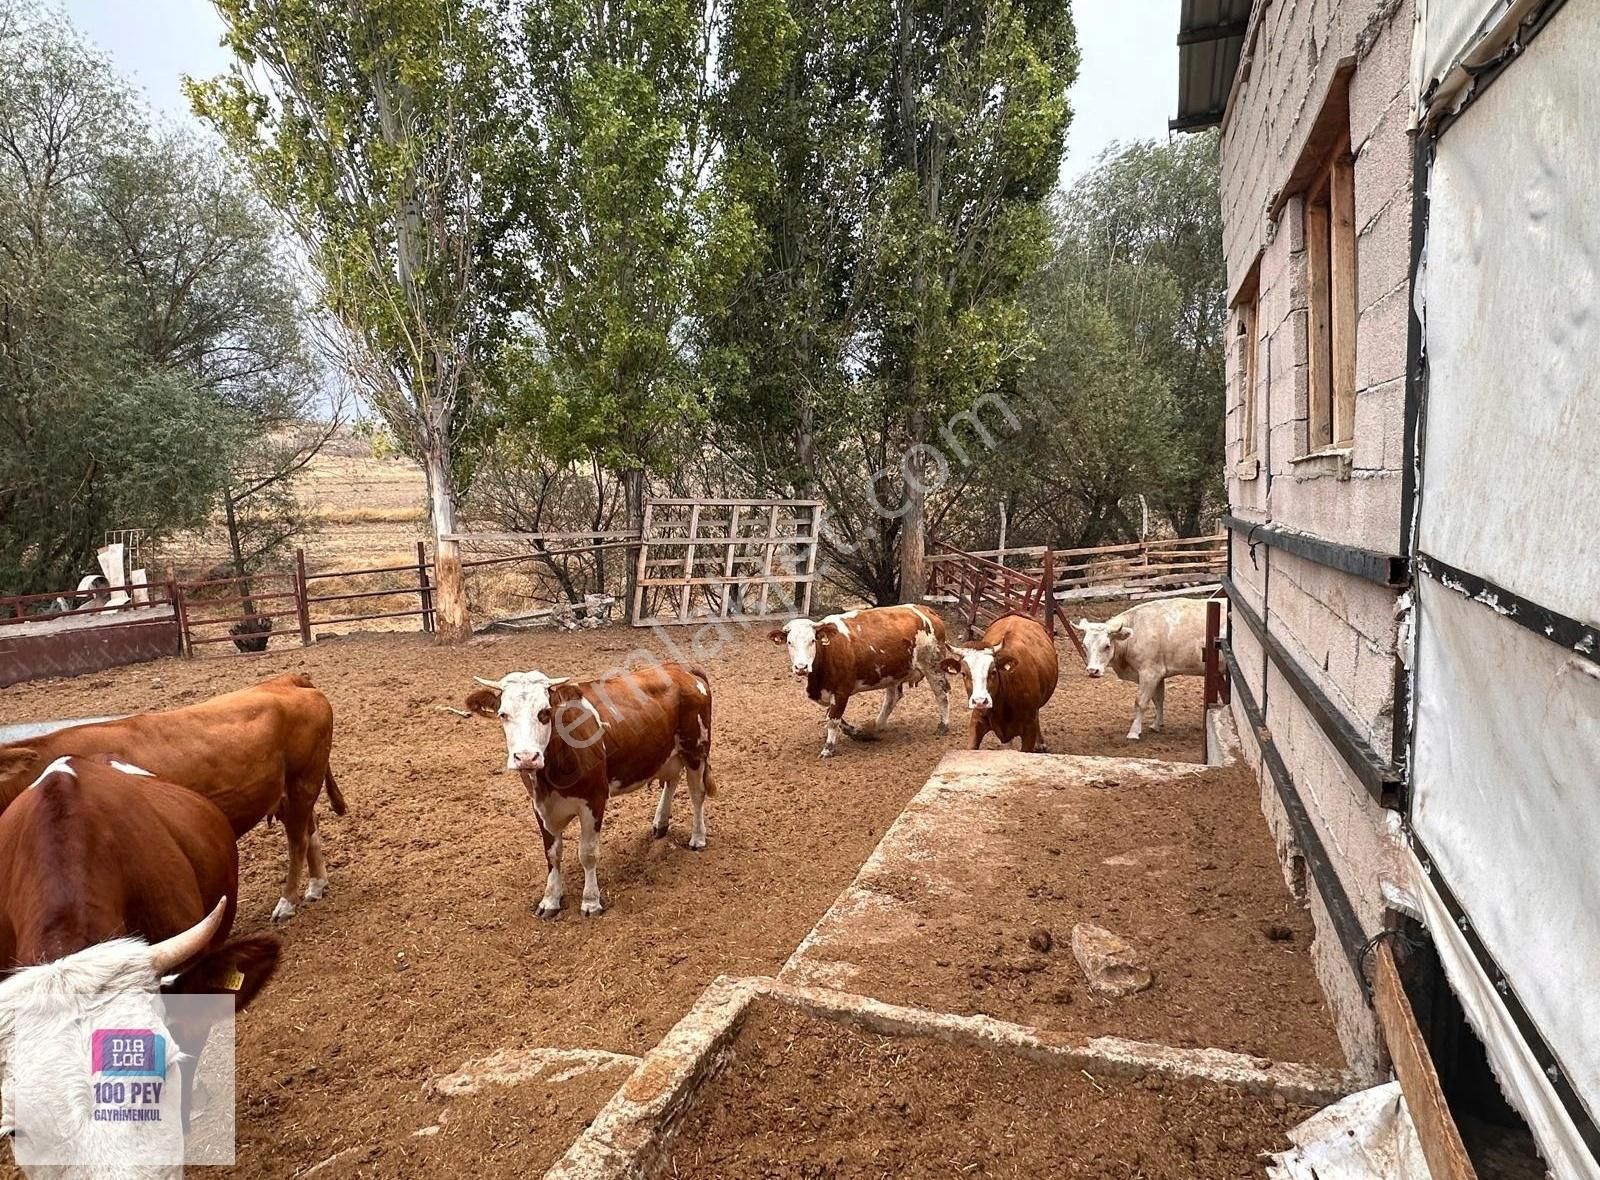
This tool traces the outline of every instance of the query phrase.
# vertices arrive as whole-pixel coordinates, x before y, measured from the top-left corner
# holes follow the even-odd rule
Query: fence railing
[[[1051,550],[1044,546],[1023,547],[1000,550],[963,551],[936,541],[929,559],[930,587],[952,579],[951,568],[970,567],[975,558],[989,563],[994,570],[1037,580],[1041,576],[1044,556],[1049,551],[1054,565],[1052,588],[1057,601],[1146,597],[1176,589],[1215,582],[1226,569],[1227,555],[1226,533],[1200,537],[1165,539],[1077,549]]]

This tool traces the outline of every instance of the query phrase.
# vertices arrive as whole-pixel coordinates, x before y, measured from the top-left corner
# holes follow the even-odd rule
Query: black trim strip
[[[1516,594],[1490,581],[1419,551],[1417,559],[1417,568],[1440,585],[1474,601],[1552,642],[1596,662],[1600,662],[1600,630]]]
[[[1227,513],[1222,518],[1223,527],[1244,535],[1248,544],[1260,542],[1322,565],[1388,587],[1404,587],[1410,583],[1409,563],[1403,555],[1389,554],[1334,542],[1320,537],[1268,523],[1252,522]]]
[[[1565,0],[1549,0],[1546,4],[1522,19],[1512,39],[1494,59],[1482,66],[1468,68],[1472,79],[1472,86],[1459,104],[1441,116],[1428,127],[1435,139],[1457,121],[1526,50],[1539,33],[1546,28],[1557,11],[1563,7]],[[1424,100],[1430,102],[1433,96],[1431,90]]]
[[[1224,578],[1223,585],[1233,605],[1234,612],[1246,622],[1342,759],[1375,799],[1385,808],[1399,807],[1403,777],[1395,764],[1377,754],[1316,683],[1312,681],[1251,608],[1231,579]]]
[[[1231,677],[1232,690],[1245,713],[1261,751],[1262,761],[1276,790],[1300,852],[1303,856],[1345,956],[1358,981],[1362,981],[1361,954],[1366,935],[1312,819],[1299,793],[1240,669],[1230,643],[1224,640],[1220,647]]]
[[[1410,834],[1414,850],[1430,883],[1464,937],[1479,967],[1495,989],[1522,1038],[1557,1095],[1595,1161],[1600,1162],[1600,1129],[1571,1084],[1565,1070],[1518,997],[1510,982],[1485,944],[1414,828]]]

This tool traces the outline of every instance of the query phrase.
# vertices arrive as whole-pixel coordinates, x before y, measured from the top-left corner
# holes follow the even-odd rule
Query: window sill
[[[1251,457],[1237,461],[1233,473],[1235,478],[1242,482],[1247,482],[1256,479],[1260,472],[1260,463],[1258,458]]]
[[[1353,448],[1349,446],[1325,448],[1293,458],[1289,461],[1297,478],[1313,478],[1332,477],[1341,482],[1351,479]]]

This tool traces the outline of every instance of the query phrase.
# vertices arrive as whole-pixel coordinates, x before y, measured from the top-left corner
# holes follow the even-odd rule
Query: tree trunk
[[[642,531],[644,511],[645,473],[642,469],[633,469],[620,473],[624,491],[627,528],[639,535],[639,544],[643,543]],[[627,561],[625,569],[624,612],[632,622],[633,605],[638,578],[637,561],[636,559]]]
[[[249,592],[250,588],[248,581],[244,580],[247,574],[243,553],[236,513],[236,506],[231,487],[224,487],[223,498],[231,558],[235,576],[240,579],[236,584],[240,594],[242,614],[247,617],[254,616],[255,606]]]
[[[441,642],[459,643],[470,639],[472,632],[467,607],[459,542],[443,539],[456,531],[454,480],[440,439],[432,439],[425,455],[424,467],[429,498],[430,518],[435,548],[436,582],[433,598],[436,638]]]
[[[924,443],[927,429],[926,412],[921,408],[924,385],[919,376],[914,376],[912,386],[913,409],[911,420],[912,450],[908,451],[902,471],[905,478],[906,510],[901,519],[900,554],[900,601],[906,603],[920,603],[926,590],[925,544],[926,464],[920,444]]]

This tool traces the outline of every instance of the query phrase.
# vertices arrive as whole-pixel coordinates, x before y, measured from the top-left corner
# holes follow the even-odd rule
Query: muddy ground
[[[436,1098],[424,1083],[503,1047],[547,1046],[643,1053],[681,1016],[715,975],[773,974],[846,884],[943,752],[964,740],[965,709],[953,709],[951,736],[936,736],[934,700],[924,687],[907,695],[882,742],[844,745],[838,759],[818,761],[823,715],[788,678],[783,654],[759,632],[700,654],[716,692],[713,757],[721,793],[708,807],[709,849],[687,850],[687,805],[681,794],[668,840],[649,838],[652,800],[638,793],[609,808],[599,870],[609,912],[589,921],[576,915],[577,889],[569,886],[567,913],[554,923],[533,917],[543,880],[542,857],[525,792],[515,776],[494,773],[505,755],[499,726],[441,711],[460,704],[474,676],[538,667],[552,674],[599,675],[639,646],[660,654],[663,643],[646,631],[617,627],[596,632],[483,637],[464,647],[437,647],[420,635],[365,635],[264,655],[154,663],[0,691],[0,723],[116,713],[185,704],[290,669],[309,673],[337,711],[334,766],[352,813],[320,816],[333,881],[328,895],[286,925],[283,968],[238,1028],[238,1163],[232,1174],[256,1177],[369,1175],[536,1173],[555,1159],[616,1086],[616,1075],[580,1074],[558,1086],[491,1087],[471,1097]],[[1062,684],[1044,719],[1053,751],[1194,759],[1200,750],[1201,682],[1191,679],[1171,684],[1167,731],[1132,747],[1125,739],[1134,687],[1114,680],[1091,681],[1063,639]],[[263,930],[281,884],[283,837],[276,827],[244,838],[239,934]],[[851,708],[860,721],[876,709],[876,696]]]

